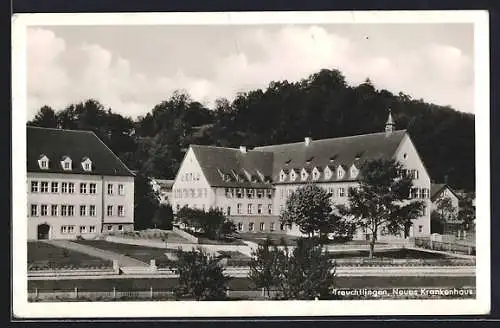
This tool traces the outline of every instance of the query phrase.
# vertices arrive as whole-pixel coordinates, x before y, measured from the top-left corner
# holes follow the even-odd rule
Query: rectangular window
[[[72,205],[68,205],[68,216],[74,216],[74,206]]]
[[[58,193],[58,182],[52,182],[51,185],[51,192],[54,193]]]
[[[86,205],[80,205],[80,216],[86,216]]]
[[[283,231],[285,230],[285,227],[283,223],[281,223],[280,226],[280,230]]]
[[[34,204],[32,204],[31,207],[31,216],[37,216],[38,214],[38,206]]]
[[[68,193],[73,194],[74,192],[74,183],[70,182],[68,185]]]
[[[80,183],[80,194],[86,194],[87,192],[87,184],[85,183]]]
[[[68,233],[74,233],[74,226],[68,226]]]
[[[67,216],[67,205],[61,205],[61,216]]]
[[[338,189],[338,193],[339,197],[344,197],[345,195],[345,188],[342,187]]]
[[[61,192],[64,193],[68,193],[68,183],[66,182],[62,182],[61,185]]]
[[[423,188],[423,197],[424,199],[428,199],[429,197],[429,189],[427,188]]]
[[[248,214],[252,214],[252,204],[248,204],[247,208],[247,212]]]
[[[43,193],[47,193],[48,191],[48,182],[46,181],[42,181],[41,184],[41,190],[39,190]]]
[[[264,231],[265,227],[265,226],[264,222],[261,222],[259,226],[260,231]]]
[[[268,214],[272,214],[272,204],[268,204]]]
[[[107,228],[108,231],[111,231],[112,229],[112,225],[108,225]]]
[[[262,213],[262,204],[258,204],[257,213],[260,214]]]
[[[249,224],[249,231],[253,231],[254,229],[254,224],[255,223],[251,222]]]
[[[60,228],[62,234],[68,233],[67,232],[67,226],[61,226],[61,230]]]
[[[89,232],[92,233],[94,233],[96,229],[95,226],[90,226],[89,228]]]
[[[423,226],[421,225],[419,225],[418,228],[419,233],[422,233],[423,231]]]
[[[32,181],[31,184],[31,192],[38,192],[38,181]]]
[[[80,233],[86,233],[86,226],[80,226]]]
[[[96,194],[96,183],[90,183],[89,186],[89,193],[92,194]]]
[[[119,184],[118,187],[118,194],[120,195],[124,195],[124,186],[123,184]]]
[[[229,205],[227,209],[227,214],[228,216],[231,215],[231,208]]]
[[[123,226],[122,225],[118,225],[118,231],[123,231]]]
[[[124,215],[124,206],[122,205],[118,205],[118,216],[123,217]]]
[[[69,168],[70,170],[70,163],[68,162],[64,162],[64,169],[68,170]]]
[[[113,195],[113,184],[108,184],[107,187],[107,194],[109,195]]]
[[[240,221],[240,223],[238,223],[237,228],[238,226],[238,231],[242,231],[243,229],[243,225]]]
[[[271,189],[267,191],[267,195],[268,199],[271,199],[272,197],[272,190]]]
[[[96,216],[96,209],[95,205],[90,205],[89,208],[89,216]]]
[[[243,204],[239,203],[237,205],[237,213],[240,214],[241,214],[242,210],[242,205]]]
[[[41,210],[40,212],[41,216],[47,216],[48,208],[49,207],[45,204],[44,204],[42,205],[41,206]]]
[[[58,205],[51,205],[51,216],[55,216],[59,215],[56,213],[58,213],[57,208],[58,210]]]
[[[422,214],[423,216],[427,215],[427,207],[424,205],[422,209]]]
[[[112,216],[113,214],[113,207],[112,205],[108,205],[107,208],[107,216]]]
[[[270,224],[270,230],[271,232],[275,231],[275,224],[276,223],[272,222]]]

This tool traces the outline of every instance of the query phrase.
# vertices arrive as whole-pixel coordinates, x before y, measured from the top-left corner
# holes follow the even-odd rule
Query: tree
[[[55,112],[51,107],[47,106],[43,106],[36,115],[34,119],[32,121],[28,122],[28,125],[33,126],[49,128],[57,128],[58,126],[58,121],[57,116]]]
[[[257,288],[262,288],[269,298],[271,288],[272,288],[278,285],[278,274],[276,274],[277,264],[278,249],[268,237],[263,244],[259,244],[257,249],[252,251],[252,257],[249,266],[250,268],[248,277]]]
[[[474,193],[469,193],[464,197],[459,200],[459,205],[458,220],[463,224],[464,229],[469,230],[473,225],[475,221],[476,217],[476,210],[474,205],[474,201],[475,197]]]
[[[301,232],[312,236],[315,232],[319,231],[321,235],[331,232],[334,222],[338,217],[333,214],[330,202],[330,195],[322,188],[314,184],[309,184],[303,187],[300,187],[294,192],[290,196],[287,200],[284,212],[280,215],[280,221],[284,224],[297,224]]]
[[[187,226],[202,234],[207,238],[219,240],[224,239],[236,231],[236,227],[232,221],[226,217],[224,215],[221,210],[210,208],[207,212],[199,209],[193,209],[185,206],[179,210],[177,214],[177,220]]]
[[[134,186],[134,229],[144,229],[152,227],[153,218],[159,206],[158,193],[154,191],[150,179],[146,176],[139,172],[136,174]]]
[[[178,251],[178,260],[174,262],[172,269],[179,276],[178,281],[178,286],[175,291],[176,297],[194,297],[197,301],[202,300],[217,300],[224,299],[226,295],[227,285],[230,278],[224,274],[224,269],[220,262],[225,256],[215,256],[207,254],[201,247],[188,252]]]
[[[421,215],[424,207],[424,202],[410,199],[410,191],[413,185],[413,180],[411,176],[403,174],[403,167],[401,163],[391,159],[377,159],[368,161],[362,164],[359,174],[360,178],[359,187],[350,189],[348,206],[340,205],[337,207],[340,213],[350,218],[359,227],[366,229],[370,234],[370,250],[369,257],[372,258],[374,254],[374,249],[378,233],[382,228],[386,228],[390,233],[395,234],[400,233],[409,227],[412,221]]]
[[[160,204],[155,213],[152,222],[154,227],[167,230],[171,230],[172,229],[173,221],[173,212],[172,208],[170,204]]]
[[[255,253],[252,262],[249,277],[256,285],[266,289],[268,294],[271,288],[276,289],[276,298],[281,299],[310,300],[317,298],[328,298],[331,294],[334,286],[335,270],[335,263],[324,250],[322,246],[317,244],[309,239],[301,238],[297,240],[297,245],[291,252],[287,245],[283,247],[272,246],[268,244],[260,247]]]
[[[434,214],[435,220],[439,216],[439,221],[443,226],[443,233],[447,232],[447,226],[449,221],[454,221],[457,217],[457,213],[455,208],[453,205],[452,200],[448,197],[440,197],[436,202],[436,209],[432,212],[436,212]],[[432,222],[432,213],[431,215],[431,224]]]
[[[443,234],[445,229],[445,219],[440,215],[438,211],[434,210],[431,213],[431,233],[434,233]]]

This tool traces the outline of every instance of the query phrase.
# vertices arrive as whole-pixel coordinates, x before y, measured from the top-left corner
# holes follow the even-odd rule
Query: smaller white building
[[[162,179],[154,178],[150,178],[153,190],[158,193],[160,204],[172,204],[172,190],[174,182],[174,180]]]
[[[134,175],[114,153],[92,132],[31,127],[27,127],[27,187],[28,239],[58,239],[95,238],[98,234],[133,230],[134,222]]]
[[[460,196],[447,184],[442,184],[432,183],[431,186],[431,192],[432,210],[436,210],[440,201],[447,198],[450,199],[451,205],[452,205],[453,213],[449,213],[449,215],[443,219],[445,220],[444,234],[453,234],[460,230],[460,223],[458,219],[459,205]]]

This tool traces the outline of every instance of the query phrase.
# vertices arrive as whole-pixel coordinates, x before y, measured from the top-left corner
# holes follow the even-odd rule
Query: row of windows
[[[96,226],[92,225],[93,226],[79,226],[79,232],[80,234],[89,233],[95,233],[96,231]],[[61,234],[71,234],[75,233],[75,226],[73,225],[64,225],[66,226],[61,226],[60,230]]]
[[[207,198],[208,194],[206,188],[196,188],[198,189],[192,188],[186,188],[182,189],[175,189],[173,192],[174,197],[179,199],[184,198],[203,198],[201,197]]]
[[[330,193],[332,198],[333,197],[345,197],[347,196],[346,189],[345,187],[333,188],[335,187],[328,187],[328,193]],[[281,188],[280,191],[280,199],[284,199],[290,197],[290,195],[296,190],[292,189],[287,189]],[[351,188],[355,188],[357,187],[353,187]]]
[[[247,214],[263,214],[264,212],[264,205],[262,204],[257,204],[255,207],[255,204],[247,204]],[[226,208],[217,208],[222,211],[224,215],[231,215],[231,210],[232,210],[231,206],[227,206]],[[237,214],[243,214],[243,204],[238,202],[237,207]],[[272,214],[272,204],[268,204],[267,207],[267,214]],[[176,208],[177,212],[181,209],[181,205],[177,203]],[[197,204],[193,204],[189,206],[194,209],[198,208]],[[202,204],[200,209],[204,210],[205,212],[206,208],[205,204]],[[254,212],[254,207],[256,210],[256,212]]]
[[[64,205],[50,204],[50,216],[75,216],[75,205]],[[31,204],[31,216],[49,216],[49,205],[45,204],[37,205],[39,204]],[[96,217],[96,205],[79,205],[79,215],[83,217],[83,216],[87,216]],[[123,204],[117,206],[117,212],[118,216],[125,216]],[[107,205],[107,216],[113,216],[113,205]]]
[[[50,192],[53,193],[59,193],[59,192],[73,194],[75,191],[75,183],[71,182],[50,182]],[[49,192],[49,181],[35,181],[31,181],[31,192],[34,193],[38,192],[45,193]],[[95,183],[80,183],[79,188],[80,194],[96,194],[97,184]],[[114,195],[114,185],[108,182],[107,187],[107,195]],[[124,184],[118,184],[118,195],[124,195]]]
[[[427,188],[417,188],[415,187],[410,189],[410,193],[409,198],[414,199],[412,198],[429,199],[430,197],[430,190]]]
[[[295,181],[299,175],[298,172],[300,172],[300,177],[302,181],[306,181],[310,175],[309,171],[305,169],[299,170],[291,169],[289,173],[284,170],[281,171],[279,177],[280,181],[285,181],[289,177],[291,181]],[[346,172],[344,168],[339,165],[336,170],[336,175],[337,179],[342,179],[346,176]],[[322,174],[316,166],[312,171],[312,180],[318,180]],[[333,174],[331,169],[327,166],[323,171],[324,177],[327,180],[331,179]],[[359,172],[359,171],[354,165],[349,169],[350,174],[350,178],[356,178]]]
[[[280,231],[285,231],[285,229],[291,230],[293,225],[289,224],[286,225],[282,223],[280,225]],[[254,231],[255,227],[255,223],[253,222],[249,222],[248,225],[248,231]],[[271,222],[269,225],[269,230],[272,232],[276,230],[275,223],[276,222]],[[243,231],[245,226],[241,222],[237,224],[237,230],[239,231]],[[259,226],[259,231],[265,231],[265,223],[260,221]]]
[[[271,189],[265,189],[243,188],[225,188],[225,196],[228,198],[235,198],[233,197],[240,198],[240,199],[245,197],[249,199],[266,197],[271,200],[273,194],[273,190]]]
[[[49,167],[49,160],[47,156],[43,154],[42,153],[40,160],[38,161],[39,163],[39,167],[42,169],[48,169]],[[71,170],[72,168],[72,161],[68,156],[64,156],[66,157],[60,162],[63,169],[66,170]],[[82,168],[86,171],[91,171],[92,169],[92,163],[89,158],[85,157],[83,161],[81,162]]]
[[[200,179],[200,173],[185,173],[181,175],[181,181],[199,181]]]

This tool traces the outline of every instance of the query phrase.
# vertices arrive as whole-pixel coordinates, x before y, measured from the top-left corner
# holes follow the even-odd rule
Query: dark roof
[[[125,176],[132,176],[134,175],[116,155],[91,131],[69,130],[32,127],[27,127],[27,172],[43,172],[73,174],[100,175]],[[63,170],[60,162],[64,156],[68,156],[72,161],[72,171],[67,171]],[[49,160],[49,169],[40,169],[38,162],[41,154],[46,155]],[[92,162],[92,171],[84,171],[81,165],[81,161],[87,156]]]
[[[324,166],[337,167],[340,165],[348,170],[354,162],[359,169],[361,163],[369,159],[392,158],[401,142],[406,134],[406,130],[399,130],[386,135],[386,132],[327,139],[317,140],[312,140],[308,146],[303,142],[257,147],[253,150],[273,154],[273,179],[275,183],[279,181],[279,173],[282,169],[287,167],[286,162],[291,159],[291,165],[297,165],[297,163],[306,163],[306,160],[312,157],[311,167],[317,166],[326,167]],[[349,174],[345,177],[339,180],[345,181],[349,181]],[[336,179],[336,174],[333,173],[331,181]],[[299,179],[292,183],[301,182]]]
[[[211,186],[228,187],[243,187],[266,188],[272,187],[271,183],[262,182],[260,178],[255,182],[250,182],[245,173],[245,169],[250,175],[259,177],[258,171],[265,177],[270,177],[272,174],[273,154],[248,150],[245,154],[238,149],[209,146],[195,145],[190,145],[201,167],[206,178]],[[243,178],[244,182],[238,182],[235,177],[234,173]],[[230,180],[225,180],[221,173],[229,176]]]
[[[460,197],[448,184],[443,183],[437,184],[439,183],[431,183],[430,197],[432,201],[433,200],[434,200],[436,196],[440,194],[440,193],[443,189],[448,188],[457,198],[461,198]]]

